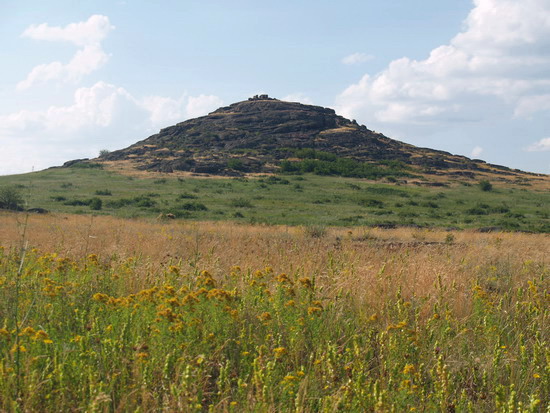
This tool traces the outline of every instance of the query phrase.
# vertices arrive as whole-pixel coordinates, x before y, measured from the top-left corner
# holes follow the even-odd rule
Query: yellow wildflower
[[[304,278],[300,278],[299,281],[304,287],[309,289],[313,289],[313,284],[312,280],[308,277],[302,277]]]
[[[284,377],[283,382],[288,382],[286,383],[292,382],[298,379],[297,378],[297,377],[293,375],[289,374]]]
[[[403,374],[407,375],[415,372],[415,368],[414,365],[410,364],[406,364],[403,370]]]
[[[33,340],[48,340],[49,338],[48,334],[43,330],[37,330],[33,337]]]
[[[272,319],[272,317],[270,313],[269,312],[265,312],[256,317],[261,321],[267,321]]]
[[[31,327],[29,326],[25,328],[18,334],[21,336],[27,335],[28,336],[32,336],[37,332]]]
[[[321,312],[322,310],[322,308],[318,307],[308,307],[308,315],[317,314]]]
[[[95,254],[89,254],[87,258],[90,263],[97,265],[99,263],[98,256]]]
[[[291,281],[287,275],[286,273],[280,273],[276,278],[276,280],[280,283],[285,283],[283,282],[291,283]]]
[[[108,302],[110,297],[107,295],[103,293],[97,293],[92,296],[93,300],[104,303]]]
[[[11,350],[11,353],[15,353],[19,350],[21,352],[25,352],[27,351],[25,347],[26,346],[21,345],[17,346],[18,345],[14,344]]]
[[[284,347],[278,347],[273,350],[276,358],[278,359],[284,356],[287,352],[286,348]]]
[[[173,307],[175,307],[179,306],[179,302],[177,298],[175,297],[173,297],[166,300],[166,303]]]

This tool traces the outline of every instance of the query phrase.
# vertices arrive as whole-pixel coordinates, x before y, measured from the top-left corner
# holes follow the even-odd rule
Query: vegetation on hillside
[[[399,161],[390,161],[374,163],[362,162],[349,158],[339,157],[333,153],[318,151],[311,149],[302,149],[294,151],[295,156],[301,160],[297,161],[285,160],[280,163],[281,171],[283,173],[297,174],[310,173],[327,176],[338,176],[358,178],[364,178],[377,180],[386,177],[401,177],[405,176],[410,177],[414,175],[406,171],[410,170],[406,165]]]
[[[0,187],[17,185],[26,195],[29,208],[43,208],[53,212],[85,214],[109,214],[124,217],[156,217],[162,214],[171,214],[179,218],[194,220],[233,220],[244,223],[333,226],[380,226],[387,227],[404,226],[458,228],[484,228],[488,230],[503,230],[541,232],[550,232],[550,214],[547,207],[550,203],[550,192],[530,186],[491,184],[491,191],[484,190],[479,185],[449,181],[438,186],[419,186],[375,183],[360,179],[335,176],[297,175],[266,175],[250,178],[225,178],[173,177],[162,175],[131,177],[99,169],[61,168],[24,175],[0,177]],[[392,163],[378,168],[389,170],[400,166]],[[315,157],[325,157],[322,152],[313,151]]]

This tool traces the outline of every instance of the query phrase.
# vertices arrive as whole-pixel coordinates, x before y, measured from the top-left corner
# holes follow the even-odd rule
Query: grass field
[[[159,222],[154,219],[121,219],[116,217],[52,214],[43,217],[3,212],[0,216],[0,366],[0,411],[295,411],[310,412],[460,411],[545,412],[549,407],[550,382],[549,309],[550,238],[545,234],[493,233],[406,228],[384,230],[369,227],[327,228],[276,226],[182,220]],[[451,191],[440,202],[452,200]]]
[[[467,228],[496,227],[500,229],[550,233],[550,192],[547,187],[493,184],[492,191],[482,191],[476,182],[446,182],[447,186],[431,187],[379,183],[360,179],[306,175],[284,175],[243,178],[222,178],[174,177],[157,174],[152,177],[123,175],[100,169],[60,168],[23,175],[0,177],[0,186],[16,185],[27,200],[29,207],[38,207],[57,212],[84,214],[107,214],[122,217],[155,217],[162,213],[169,213],[186,220],[230,220],[243,223],[259,223],[275,225],[350,226],[404,226],[454,228],[462,229]]]

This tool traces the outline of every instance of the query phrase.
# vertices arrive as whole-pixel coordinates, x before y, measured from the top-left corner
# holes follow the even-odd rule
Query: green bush
[[[91,200],[90,199],[86,200],[76,199],[71,199],[73,200],[68,200],[63,203],[63,205],[72,206],[89,206],[91,202]]]
[[[178,201],[179,200],[184,199],[197,199],[197,196],[193,195],[194,194],[190,194],[186,192],[177,196]]]
[[[23,205],[24,201],[18,188],[14,186],[6,186],[0,188],[0,209],[15,210],[19,210],[23,209]]]
[[[286,173],[312,173],[318,175],[378,179],[389,176],[410,176],[410,174],[406,173],[402,164],[398,162],[389,162],[377,164],[362,162],[349,158],[339,158],[334,154],[317,151],[310,149],[303,149],[295,151],[295,155],[302,160],[294,161],[285,160],[280,163],[281,172]]]
[[[242,160],[240,159],[231,159],[227,161],[227,167],[234,170],[240,171],[244,171],[247,169]]]
[[[199,202],[186,202],[188,203],[181,204],[176,207],[181,210],[192,211],[205,211],[209,209],[203,204]]]
[[[479,182],[479,186],[482,191],[491,191],[493,188],[492,184],[487,180],[483,180]]]
[[[383,208],[384,206],[384,202],[380,200],[376,199],[363,199],[365,200],[361,200],[359,203],[361,206],[377,208]]]
[[[91,199],[89,205],[91,210],[101,210],[103,205],[102,200],[99,198],[96,197]]]
[[[231,200],[230,205],[234,207],[243,208],[253,208],[253,207],[252,203],[248,200],[243,198],[238,198]]]

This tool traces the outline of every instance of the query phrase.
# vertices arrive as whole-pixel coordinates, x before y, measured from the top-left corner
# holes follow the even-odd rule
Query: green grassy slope
[[[17,185],[28,200],[28,206],[44,208],[52,212],[109,214],[125,217],[153,217],[163,213],[171,213],[180,218],[199,220],[234,220],[246,222],[272,224],[346,226],[365,225],[411,225],[465,228],[496,227],[508,230],[550,232],[550,193],[524,188],[495,186],[492,191],[482,191],[477,185],[467,186],[458,184],[448,187],[422,187],[374,183],[359,179],[310,175],[294,176],[279,175],[245,179],[241,178],[135,178],[99,169],[59,168],[29,174],[0,177],[0,186]],[[97,200],[90,204],[92,198],[101,199],[101,210]]]

